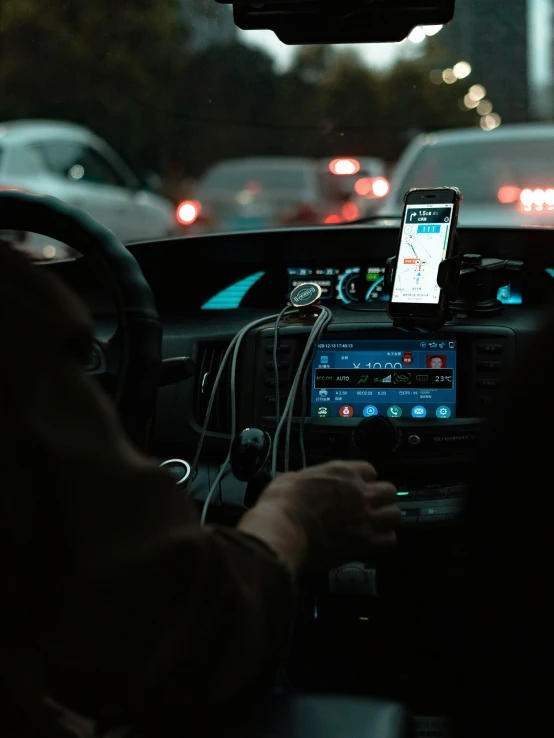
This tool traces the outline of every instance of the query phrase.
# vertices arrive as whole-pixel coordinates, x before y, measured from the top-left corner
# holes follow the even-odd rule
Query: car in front
[[[195,200],[181,202],[177,209],[177,217],[182,224],[190,226],[191,235],[196,232],[210,232],[244,230],[282,226],[313,225],[321,222],[324,213],[321,189],[316,165],[311,159],[299,157],[267,157],[234,159],[221,161],[209,169],[199,183]]]
[[[379,210],[384,215],[401,215],[404,194],[411,188],[453,185],[460,189],[464,199],[460,214],[461,225],[481,226],[554,225],[554,176],[552,162],[554,155],[554,125],[545,123],[505,124],[492,132],[472,128],[425,134],[414,139],[401,156],[393,173],[390,193]]]

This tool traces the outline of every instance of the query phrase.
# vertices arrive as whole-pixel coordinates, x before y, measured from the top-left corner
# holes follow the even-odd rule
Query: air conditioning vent
[[[224,342],[203,342],[198,345],[196,363],[197,368],[195,394],[195,417],[198,424],[203,426],[216,378],[229,344]],[[207,431],[220,434],[230,434],[231,430],[230,373],[230,361],[228,363],[221,378],[213,406]]]

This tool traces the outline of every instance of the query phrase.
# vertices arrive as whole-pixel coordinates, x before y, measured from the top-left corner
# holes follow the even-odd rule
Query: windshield
[[[551,174],[554,133],[554,0],[506,0],[502,3],[458,0],[454,21],[447,26],[417,26],[404,42],[392,44],[286,46],[270,31],[240,31],[234,24],[232,6],[211,0],[153,0],[116,3],[105,0],[2,0],[0,7],[0,186],[49,194],[79,206],[110,228],[124,243],[236,230],[346,223],[383,214],[398,214],[405,190],[413,186],[457,185],[464,194],[460,222],[507,227],[535,221],[554,223],[554,178]],[[73,253],[63,245],[33,234],[0,232],[35,258],[64,258]]]

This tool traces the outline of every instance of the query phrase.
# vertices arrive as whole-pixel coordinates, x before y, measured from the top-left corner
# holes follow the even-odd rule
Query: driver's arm
[[[286,532],[277,525],[264,536],[271,545],[240,531],[201,529],[193,505],[162,470],[135,451],[122,432],[110,403],[81,369],[90,349],[91,325],[82,303],[42,269],[32,267],[6,247],[0,249],[0,334],[3,346],[0,374],[3,424],[11,432],[0,448],[3,474],[0,515],[4,605],[4,626],[9,621],[10,640],[34,651],[25,681],[40,674],[39,654],[46,671],[45,690],[56,700],[85,715],[104,715],[111,724],[130,718],[164,733],[162,722],[173,723],[176,715],[202,714],[203,721],[219,715],[218,707],[240,706],[240,698],[261,692],[275,672],[290,627],[293,576],[303,557],[302,546],[282,545],[283,559],[274,553]],[[22,654],[14,648],[14,661]]]

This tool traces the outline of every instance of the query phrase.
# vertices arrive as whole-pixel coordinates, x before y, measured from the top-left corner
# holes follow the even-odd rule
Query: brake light
[[[342,223],[342,218],[337,214],[331,214],[326,217],[323,221],[324,224],[338,224]]]
[[[360,219],[360,211],[358,207],[355,203],[351,202],[346,202],[343,207],[343,215],[346,220],[351,222]]]
[[[520,187],[512,186],[503,186],[499,188],[497,196],[500,203],[504,204],[508,204],[516,202],[520,199],[521,191]]]
[[[329,163],[329,168],[332,173],[338,176],[351,176],[357,174],[360,170],[360,162],[355,159],[348,158],[346,159],[335,159]]]
[[[199,217],[201,210],[201,204],[197,201],[183,201],[178,206],[176,212],[177,220],[183,225],[192,225]]]
[[[378,198],[385,197],[389,193],[390,187],[388,180],[382,177],[378,177],[373,180],[372,189],[373,195]]]
[[[364,177],[357,180],[354,186],[355,190],[358,195],[367,197],[369,199],[385,197],[391,188],[387,179],[383,177],[368,178]]]
[[[533,190],[529,188],[526,188],[520,191],[519,199],[525,211],[530,211],[533,209],[537,211],[542,211],[546,205],[547,210],[554,211],[554,189],[550,188],[545,190],[538,188]]]

